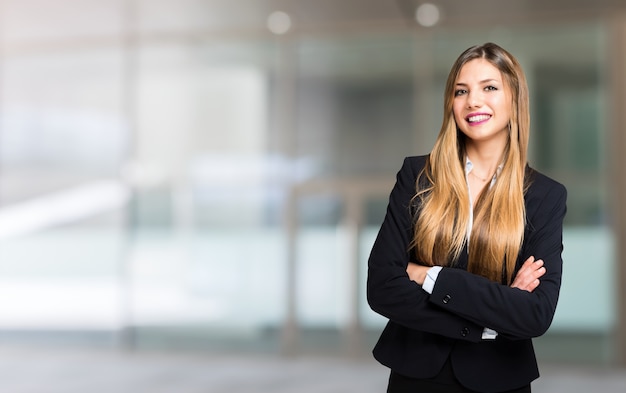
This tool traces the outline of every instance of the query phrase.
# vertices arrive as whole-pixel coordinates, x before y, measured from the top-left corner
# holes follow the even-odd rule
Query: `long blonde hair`
[[[500,71],[511,92],[512,106],[509,128],[509,138],[502,158],[503,166],[493,186],[487,185],[476,202],[472,230],[468,247],[468,271],[485,277],[494,281],[510,283],[523,239],[525,220],[524,191],[530,121],[528,91],[525,75],[519,63],[510,53],[492,42],[469,48],[458,57],[449,74],[444,93],[444,117],[440,132],[424,169],[417,180],[413,205],[416,206],[414,236],[411,246],[419,262],[429,266],[436,265],[450,266],[458,259],[465,246],[470,215],[469,193],[465,177],[465,136],[457,128],[453,113],[454,89],[461,68],[471,60],[480,58],[488,61]]]

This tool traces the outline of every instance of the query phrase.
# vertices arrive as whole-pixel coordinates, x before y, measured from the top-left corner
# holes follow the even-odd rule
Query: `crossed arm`
[[[544,262],[540,259],[536,260],[532,255],[524,263],[518,272],[511,285],[512,288],[517,288],[528,292],[532,292],[540,285],[540,277],[546,273],[546,269],[543,266]],[[419,265],[415,263],[409,263],[406,271],[410,279],[420,285],[423,285],[427,272],[431,267]]]
[[[527,195],[533,208],[527,211],[529,225],[521,253],[526,259],[516,274],[513,283],[509,286],[499,284],[460,269],[444,268],[439,274],[432,295],[421,289],[428,267],[406,262],[411,257],[406,251],[412,235],[410,217],[407,213],[407,207],[414,192],[415,177],[422,164],[414,159],[408,159],[398,174],[397,182],[391,194],[387,214],[372,250],[368,263],[368,283],[367,288],[368,302],[373,310],[398,324],[421,331],[469,341],[480,341],[483,328],[487,325],[503,336],[513,339],[520,339],[539,336],[549,327],[556,308],[561,278],[562,222],[565,211],[566,190],[542,178],[541,183]],[[470,334],[459,338],[459,330],[469,328]]]

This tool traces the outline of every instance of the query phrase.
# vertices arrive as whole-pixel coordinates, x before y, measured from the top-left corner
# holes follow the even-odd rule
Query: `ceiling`
[[[264,27],[268,15],[277,10],[287,12],[293,20],[293,31],[305,31],[368,26],[394,26],[419,27],[415,20],[415,10],[421,3],[430,2],[439,8],[441,16],[440,25],[445,27],[482,24],[504,25],[514,23],[526,23],[532,21],[556,22],[571,19],[606,17],[619,12],[626,12],[626,0],[518,0],[514,1],[486,0],[461,1],[455,0],[271,0],[250,0],[244,1],[222,0],[205,0],[205,4],[213,15],[212,19],[221,21],[220,25],[221,29],[255,29]]]

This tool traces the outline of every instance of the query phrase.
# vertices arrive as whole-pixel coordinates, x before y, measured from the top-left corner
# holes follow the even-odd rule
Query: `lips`
[[[484,113],[475,113],[467,116],[466,119],[470,124],[479,124],[484,122],[490,119],[491,115]]]

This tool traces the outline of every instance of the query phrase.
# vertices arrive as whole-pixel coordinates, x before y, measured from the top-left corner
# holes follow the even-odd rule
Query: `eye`
[[[454,95],[455,97],[463,95],[467,93],[467,90],[463,89],[457,89],[456,91],[455,89]]]
[[[495,86],[489,85],[485,87],[485,90],[488,91],[494,91],[498,90]]]

